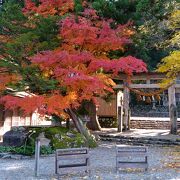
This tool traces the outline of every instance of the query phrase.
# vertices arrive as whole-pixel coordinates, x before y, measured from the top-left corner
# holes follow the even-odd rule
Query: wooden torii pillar
[[[130,97],[130,91],[127,86],[124,87],[123,96],[123,122],[124,130],[126,131],[130,129],[129,125],[130,127],[129,119],[130,121],[130,113],[129,115],[130,111],[129,105]]]
[[[168,88],[168,94],[169,102],[168,100],[169,104],[169,108],[170,124],[171,127],[170,132],[172,134],[177,134],[177,115],[178,117],[177,112],[176,102],[175,93],[175,86],[174,84]]]
[[[116,96],[117,98],[116,99],[117,103],[116,101],[116,106],[117,110],[116,108],[117,123],[117,132],[122,132],[123,128],[123,94],[118,91],[117,91]]]

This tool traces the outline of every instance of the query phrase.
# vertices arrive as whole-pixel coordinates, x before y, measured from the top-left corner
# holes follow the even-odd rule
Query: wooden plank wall
[[[114,116],[112,117],[116,116],[117,111],[116,108],[117,110],[116,106],[117,106],[116,100],[117,102],[116,98],[116,94],[115,96],[114,94],[113,99],[111,102],[107,102],[104,100],[100,98],[98,98],[99,108],[98,106],[97,115],[100,116],[104,116],[109,117],[110,115],[110,117]]]
[[[113,95],[112,100],[109,102],[107,102],[101,98],[98,98],[98,100],[99,106],[97,112],[97,116],[106,117],[115,117],[117,116],[117,112],[118,106],[121,106],[122,104],[123,99],[123,95],[122,91],[119,91],[117,94]]]

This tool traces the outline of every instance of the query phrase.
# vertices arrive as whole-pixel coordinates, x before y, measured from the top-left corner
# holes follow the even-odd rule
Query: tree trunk
[[[96,105],[92,102],[93,101],[87,103],[86,102],[85,107],[89,113],[90,120],[91,121],[87,122],[87,127],[92,130],[97,131],[101,131],[101,127],[98,120],[97,113]]]
[[[75,112],[71,109],[68,109],[67,112],[74,123],[76,127],[79,132],[80,133],[84,136],[87,141],[88,142],[92,141],[92,137],[90,133],[86,127],[84,125],[80,117],[77,116]]]

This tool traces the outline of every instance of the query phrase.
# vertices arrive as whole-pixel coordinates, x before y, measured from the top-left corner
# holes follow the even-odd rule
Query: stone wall
[[[170,129],[170,121],[166,121],[154,120],[133,120],[133,118],[130,122],[130,128],[133,129]],[[178,121],[178,128],[180,128],[180,121]]]
[[[130,107],[131,109],[131,116],[136,117],[161,117],[159,118],[165,117],[169,117],[169,107],[167,106],[157,105],[155,110],[154,108],[153,110],[152,105],[152,104],[150,105],[145,104],[141,105],[134,105]],[[180,105],[178,105],[177,108],[178,114],[179,119],[180,117]]]

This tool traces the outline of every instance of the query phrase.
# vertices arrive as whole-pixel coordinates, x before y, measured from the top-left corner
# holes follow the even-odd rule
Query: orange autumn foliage
[[[130,37],[134,33],[129,26],[131,24],[121,25],[116,25],[113,29],[111,26],[112,20],[104,19],[98,16],[95,10],[91,8],[88,8],[88,4],[84,3],[85,9],[78,17],[73,12],[74,6],[73,1],[69,0],[40,0],[40,4],[36,5],[32,0],[26,0],[26,5],[23,10],[26,16],[35,16],[40,13],[42,16],[55,15],[62,15],[68,12],[71,12],[70,14],[59,21],[59,38],[61,39],[61,43],[57,49],[41,52],[29,58],[31,65],[38,66],[44,79],[56,80],[57,84],[55,89],[51,90],[44,94],[35,91],[33,96],[22,98],[15,97],[8,95],[0,99],[0,102],[5,104],[6,108],[20,107],[26,114],[37,110],[41,113],[56,114],[63,114],[66,109],[71,108],[78,108],[84,100],[95,101],[96,97],[100,97],[104,96],[108,93],[113,91],[114,83],[111,77],[118,75],[119,71],[132,76],[134,71],[135,72],[147,71],[145,63],[141,60],[131,56],[123,57],[115,59],[109,59],[109,51],[124,51],[127,44],[131,43]]]

